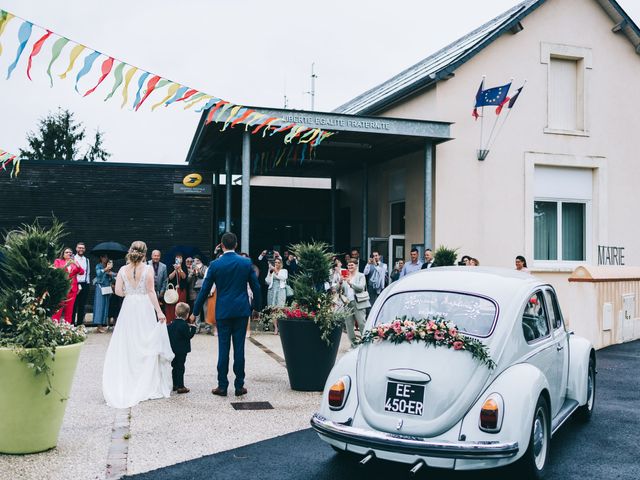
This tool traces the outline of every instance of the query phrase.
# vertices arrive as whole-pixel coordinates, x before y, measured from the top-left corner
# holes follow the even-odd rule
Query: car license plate
[[[423,414],[424,398],[424,386],[404,383],[388,381],[387,388],[385,406],[384,410],[390,412],[421,416]]]

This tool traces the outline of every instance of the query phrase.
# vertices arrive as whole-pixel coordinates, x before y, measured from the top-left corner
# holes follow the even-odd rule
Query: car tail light
[[[332,410],[338,410],[343,408],[346,402],[347,397],[349,393],[350,387],[350,378],[346,376],[342,377],[330,387],[328,394],[328,401],[329,405]]]
[[[504,403],[502,398],[498,393],[493,393],[485,399],[480,411],[480,429],[490,433],[496,433],[500,431],[504,412]]]

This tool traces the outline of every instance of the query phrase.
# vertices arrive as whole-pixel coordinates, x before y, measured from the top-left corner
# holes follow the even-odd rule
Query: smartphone
[[[181,265],[181,258],[177,257],[176,256],[174,263],[174,265]]]
[[[343,278],[347,278],[349,274],[348,270],[346,269],[341,269],[341,275]]]

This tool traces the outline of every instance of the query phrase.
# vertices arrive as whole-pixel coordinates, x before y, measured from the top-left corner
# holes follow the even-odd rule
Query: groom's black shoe
[[[214,395],[219,396],[227,396],[227,391],[222,389],[218,387],[214,388],[211,393]]]
[[[247,389],[244,387],[240,388],[242,389],[236,389],[235,392],[235,396],[238,397],[247,394]]]

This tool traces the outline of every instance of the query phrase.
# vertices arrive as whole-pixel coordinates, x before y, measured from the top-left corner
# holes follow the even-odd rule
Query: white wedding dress
[[[103,394],[107,404],[115,408],[129,408],[144,400],[169,397],[172,389],[171,362],[174,356],[170,344],[166,324],[157,322],[155,311],[147,290],[147,275],[154,275],[149,272],[153,267],[145,265],[138,285],[131,285],[123,267],[118,274],[122,279],[125,294],[119,316],[106,354],[103,372]]]

